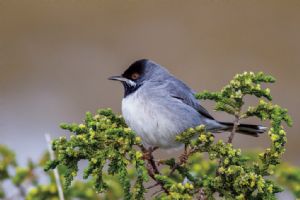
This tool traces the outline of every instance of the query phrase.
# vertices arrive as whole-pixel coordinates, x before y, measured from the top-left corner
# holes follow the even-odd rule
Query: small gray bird
[[[201,106],[199,101],[194,96],[195,92],[190,89],[187,85],[169,73],[165,68],[150,60],[144,59],[137,61],[130,65],[128,69],[120,76],[113,76],[108,79],[120,81],[123,84],[125,92],[122,102],[122,113],[128,126],[140,136],[144,144],[148,147],[175,148],[181,145],[175,139],[176,135],[186,130],[186,129],[200,125],[205,125],[206,129],[211,132],[230,131],[233,127],[233,123],[227,122],[221,122],[214,119],[205,108]],[[240,124],[236,131],[240,133],[255,136],[266,131],[266,127],[248,124]]]

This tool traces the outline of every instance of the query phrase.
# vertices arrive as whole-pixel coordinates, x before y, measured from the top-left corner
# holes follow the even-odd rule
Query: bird
[[[222,122],[215,119],[200,103],[195,97],[195,92],[186,84],[174,76],[164,67],[149,59],[140,59],[131,64],[122,75],[109,77],[109,80],[120,81],[124,87],[124,96],[122,100],[122,114],[126,123],[141,139],[144,145],[148,148],[159,148],[166,149],[177,148],[183,145],[176,141],[177,135],[189,129],[200,125],[204,125],[207,131],[214,133],[225,131],[231,131],[233,128],[233,123],[229,122]],[[248,124],[239,124],[236,130],[239,133],[257,137],[266,131],[266,127],[258,125]]]

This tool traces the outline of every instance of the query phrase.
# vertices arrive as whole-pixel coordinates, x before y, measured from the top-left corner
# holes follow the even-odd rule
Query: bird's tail
[[[267,129],[268,128],[260,125],[246,124],[239,124],[237,128],[236,132],[243,134],[252,136],[257,137],[261,134],[265,132],[266,132]],[[226,127],[225,130],[227,131],[231,131],[233,128],[234,124],[230,122],[218,122],[221,124],[225,126]]]

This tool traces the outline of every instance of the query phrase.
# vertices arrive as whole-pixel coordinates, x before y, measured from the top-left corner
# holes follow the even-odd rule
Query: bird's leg
[[[154,159],[152,153],[160,147],[149,147],[148,149],[143,146],[142,145],[141,149],[143,153],[143,157],[145,161],[146,160]]]
[[[154,160],[153,154],[152,154],[156,149],[157,151],[158,147],[150,147],[148,150],[149,154],[149,158],[148,161],[151,165],[153,169],[155,174],[160,174],[160,173]]]
[[[159,170],[158,169],[152,153],[159,148],[157,147],[151,147],[147,148],[149,149],[145,148],[142,144],[141,149],[143,153],[143,159],[146,160],[151,167],[153,171],[154,174],[160,174]]]
[[[163,185],[163,183],[157,180],[155,175],[160,175],[160,173],[154,160],[154,158],[152,154],[154,151],[158,149],[158,147],[151,147],[147,149],[142,145],[140,145],[140,147],[143,153],[143,158],[146,162],[147,161],[146,167],[147,167],[148,174],[157,184],[161,186],[162,190],[169,194],[169,192],[167,188]],[[156,186],[157,185],[152,185],[151,188]]]

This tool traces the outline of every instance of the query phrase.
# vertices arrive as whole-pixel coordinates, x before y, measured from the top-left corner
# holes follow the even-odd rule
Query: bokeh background
[[[59,129],[60,122],[80,122],[86,111],[95,111],[99,108],[111,107],[115,112],[120,112],[123,88],[115,82],[108,81],[107,77],[120,74],[134,61],[141,58],[149,58],[168,68],[174,75],[183,80],[196,91],[209,90],[219,90],[237,73],[245,71],[263,71],[277,77],[277,83],[271,87],[275,102],[289,109],[290,113],[294,120],[294,126],[288,130],[288,144],[284,159],[300,167],[299,101],[300,73],[300,0],[191,0],[187,1],[177,0],[156,0],[152,1],[136,0],[124,1],[118,0],[28,0],[24,1],[14,0],[0,0],[0,142],[17,151],[19,161],[24,164],[29,157],[37,159],[46,148],[44,134],[49,133],[54,137],[69,134]],[[259,138],[240,136],[235,137],[234,145],[248,149],[264,148],[268,146],[268,137],[266,135]],[[220,120],[231,120],[231,118],[221,113],[211,113]],[[203,102],[209,111],[213,112],[212,103]],[[165,156],[170,152],[160,151],[161,155]],[[250,102],[255,102],[252,98]]]

